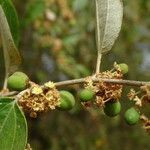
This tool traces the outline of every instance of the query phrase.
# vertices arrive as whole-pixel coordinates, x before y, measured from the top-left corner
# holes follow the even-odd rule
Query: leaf
[[[17,48],[16,47],[11,34],[10,29],[8,24],[7,19],[5,15],[4,11],[1,5],[0,6],[0,30],[2,41],[4,54],[5,64],[6,75],[7,77],[9,73],[12,73],[17,70],[19,65],[20,65],[21,61],[21,58]]]
[[[0,98],[0,149],[3,150],[24,150],[27,142],[27,125],[26,120],[22,112],[19,108],[16,102],[11,99],[12,98]]]
[[[96,13],[97,31],[97,48],[99,53],[101,54],[106,52],[110,50],[111,50],[112,47],[114,43],[118,36],[121,29],[122,20],[123,14],[123,9],[122,2],[119,0],[95,0],[96,6]]]
[[[11,1],[12,0],[0,0],[0,3],[2,7],[8,22],[10,29],[15,45],[18,46],[19,40],[19,23],[17,14],[15,9]]]

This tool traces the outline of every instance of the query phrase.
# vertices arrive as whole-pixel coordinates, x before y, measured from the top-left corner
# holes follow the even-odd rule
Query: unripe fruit
[[[128,65],[124,63],[120,63],[122,64],[119,64],[119,66],[121,70],[122,73],[124,74],[128,73],[128,69],[129,71],[128,66]]]
[[[21,72],[15,72],[15,73],[11,75],[8,79],[8,88],[11,90],[21,91],[25,89],[27,87],[29,79],[27,75],[25,73]]]
[[[115,102],[111,101],[109,101],[105,103],[104,112],[107,116],[112,117],[113,117],[119,114],[121,110],[121,105],[119,101]]]
[[[94,96],[94,91],[93,93],[92,89],[88,88],[84,89],[82,89],[79,93],[79,97],[82,102],[84,102],[91,101]]]
[[[59,110],[69,110],[73,108],[75,104],[75,100],[74,97],[70,92],[66,91],[60,91],[60,105],[58,107]]]
[[[138,112],[137,112],[135,108],[131,108],[127,110],[124,115],[124,118],[127,124],[132,125],[136,124],[139,120],[140,116]]]

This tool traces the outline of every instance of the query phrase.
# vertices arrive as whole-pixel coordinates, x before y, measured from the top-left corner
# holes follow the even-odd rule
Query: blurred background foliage
[[[18,0],[12,0],[15,4],[19,17],[20,25],[20,44],[19,49],[23,58],[22,70],[29,75],[31,79],[37,83],[41,84],[49,80],[56,81],[84,77],[94,73],[97,53],[95,45],[95,15],[94,0],[26,0],[22,1]],[[29,142],[34,150],[60,150],[58,149],[67,150],[118,150],[122,149],[123,150],[150,150],[150,138],[146,132],[138,125],[131,127],[126,125],[123,119],[123,112],[132,104],[127,101],[126,93],[129,91],[129,88],[125,88],[121,101],[123,106],[121,115],[112,119],[105,116],[101,110],[96,108],[90,108],[86,110],[81,106],[77,97],[76,96],[77,103],[75,108],[69,112],[63,112],[55,111],[44,114],[35,119],[28,118],[29,130]],[[125,78],[129,79],[149,81],[150,75],[150,21],[149,17],[150,13],[150,0],[123,0],[124,6],[124,16],[122,28],[120,35],[113,48],[112,51],[103,57],[102,66],[102,70],[106,70],[111,68],[114,61],[128,63],[130,71]],[[0,79],[0,84],[2,87],[4,76],[3,54],[0,53],[0,66],[1,70]],[[69,87],[63,87],[75,93],[79,88],[79,86],[73,86]],[[145,106],[143,110],[147,115],[150,115],[149,108]]]

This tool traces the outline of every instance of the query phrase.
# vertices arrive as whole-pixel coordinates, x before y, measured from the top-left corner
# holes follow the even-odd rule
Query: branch
[[[98,78],[98,79],[95,77],[90,78],[92,79],[92,81],[96,83],[97,82],[103,82],[113,84],[117,84],[129,86],[134,86],[139,87],[145,85],[150,84],[150,82],[141,81],[127,80],[114,79]],[[86,83],[86,79],[85,81],[86,78],[78,78],[80,79],[65,80],[67,81],[56,82],[55,85],[57,88],[64,86],[72,85],[77,84],[81,84]],[[20,92],[14,91],[12,92],[7,93],[3,94],[0,94],[0,96],[13,96],[18,94]],[[44,88],[44,86],[40,86],[43,88]]]
[[[119,84],[129,86],[135,86],[139,87],[147,84],[150,84],[150,82],[140,81],[128,80],[112,79],[98,78],[100,79],[94,78],[92,78],[92,81],[95,82],[101,82],[99,81],[112,84]],[[68,80],[64,81],[58,82],[55,83],[56,87],[59,87],[68,85],[79,84],[87,82],[85,80],[85,78],[81,78],[79,79]]]

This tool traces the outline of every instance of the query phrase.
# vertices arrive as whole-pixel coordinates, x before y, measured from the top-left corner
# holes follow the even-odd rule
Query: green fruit
[[[88,89],[82,89],[79,93],[79,97],[82,102],[84,102],[91,101],[94,96],[94,91],[93,93],[92,89],[86,88]]]
[[[136,124],[139,120],[140,116],[138,112],[137,112],[135,108],[131,108],[127,110],[124,115],[124,118],[127,124],[132,125]]]
[[[21,91],[25,89],[26,89],[26,88],[28,84],[29,79],[27,75],[22,72],[15,72],[15,73],[11,75],[8,79],[8,88],[11,90]]]
[[[105,103],[104,112],[107,116],[113,117],[119,114],[121,110],[121,105],[119,101],[115,102],[111,101],[109,101]]]
[[[124,63],[120,63],[122,64],[119,64],[119,66],[121,70],[122,73],[124,74],[128,73],[128,69],[129,71],[128,66],[128,65]]]
[[[70,92],[66,91],[60,91],[60,105],[58,107],[59,110],[69,110],[73,108],[75,104],[75,100],[74,97]]]

